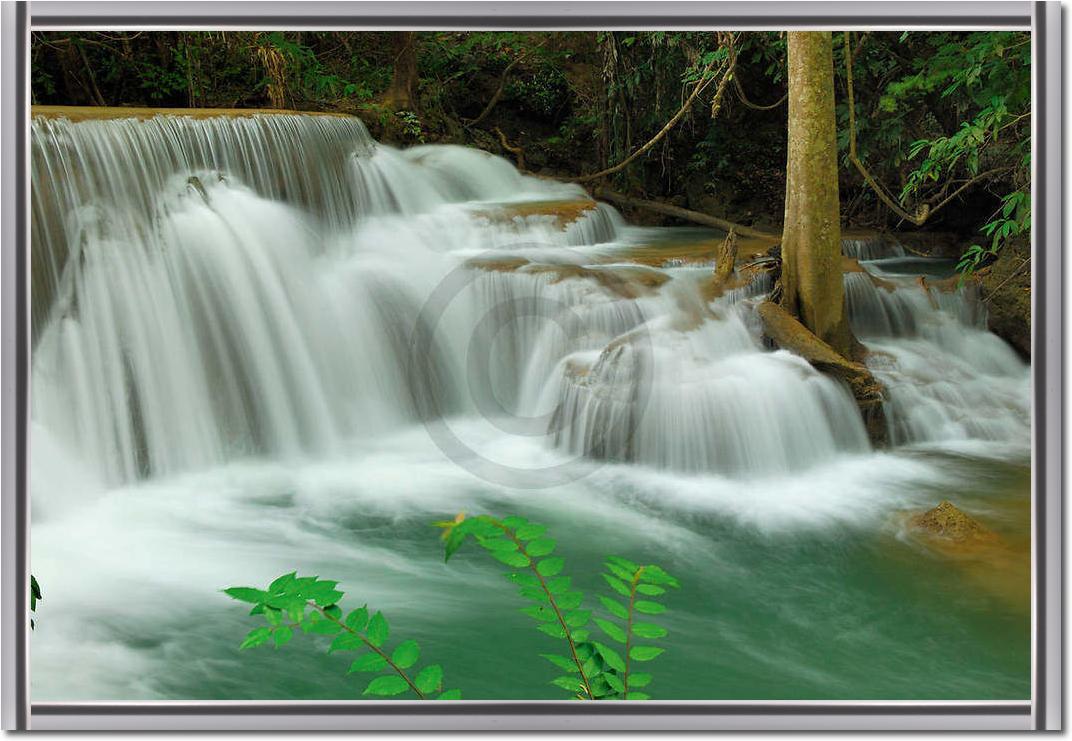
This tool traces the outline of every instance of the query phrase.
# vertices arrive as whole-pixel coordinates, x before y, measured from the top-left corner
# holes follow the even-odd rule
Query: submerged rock
[[[861,412],[871,442],[877,446],[885,446],[888,442],[888,433],[884,409],[884,388],[865,365],[847,359],[814,334],[779,305],[771,301],[765,301],[758,306],[757,310],[764,327],[764,334],[778,347],[789,351],[803,358],[819,371],[844,381],[849,387]]]
[[[932,535],[939,536],[960,543],[971,541],[993,541],[997,539],[997,535],[947,500],[943,500],[939,505],[924,513],[912,517],[910,521],[911,525]]]

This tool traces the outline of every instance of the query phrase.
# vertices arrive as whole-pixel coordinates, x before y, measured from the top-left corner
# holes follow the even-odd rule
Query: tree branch
[[[617,164],[594,173],[573,178],[575,182],[584,183],[610,175],[620,171],[654,147],[661,139],[665,137],[684,116],[698,97],[714,78],[707,76],[714,67],[716,61],[712,61],[703,71],[693,90],[677,113],[669,120],[657,134],[627,157]],[[720,99],[732,70],[728,64],[716,92],[716,100]]]

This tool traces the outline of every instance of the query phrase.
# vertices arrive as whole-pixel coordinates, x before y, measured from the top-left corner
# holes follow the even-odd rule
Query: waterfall
[[[906,253],[904,247],[898,243],[886,238],[875,238],[851,238],[842,240],[842,252],[845,256],[862,261],[870,261],[888,258],[904,257]]]
[[[848,273],[845,277],[846,301],[851,327],[870,352],[868,364],[887,388],[888,402],[886,407],[891,439],[896,443],[979,440],[1014,443],[1021,448],[1027,444],[1030,416],[1028,368],[1005,342],[987,331],[986,310],[976,287],[947,288],[934,286],[916,278],[892,275],[877,269],[872,273]]]
[[[753,310],[755,300],[772,287],[766,274],[710,303],[700,295],[704,266],[650,268],[620,258],[656,230],[631,228],[612,207],[591,202],[578,186],[524,176],[502,158],[470,148],[436,145],[400,150],[375,143],[356,118],[256,114],[247,118],[70,121],[36,118],[32,128],[34,332],[32,418],[53,451],[62,449],[109,484],[161,477],[244,459],[330,459],[344,454],[351,442],[417,426],[429,419],[489,418],[498,428],[564,454],[691,473],[748,476],[787,473],[870,448],[848,390],[790,354],[764,348]],[[872,348],[872,367],[889,386],[891,431],[898,443],[967,437],[1006,439],[1021,430],[1023,364],[989,332],[979,302],[966,294],[921,289],[908,279],[856,273],[845,277],[850,317],[857,334]],[[885,241],[846,240],[845,252],[867,261],[902,254]],[[429,312],[428,303],[456,275],[466,276],[443,309]],[[411,342],[427,330],[430,340],[414,364]],[[994,414],[971,414],[985,394]],[[987,386],[994,377],[1009,381],[997,392]]]

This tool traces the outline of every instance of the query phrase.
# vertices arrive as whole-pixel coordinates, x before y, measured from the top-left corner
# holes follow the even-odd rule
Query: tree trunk
[[[788,152],[785,214],[782,248],[783,307],[798,317],[808,329],[844,356],[849,358],[853,344],[845,313],[842,277],[832,39],[830,32],[788,32]]]
[[[415,32],[396,32],[395,37],[395,53],[392,79],[384,97],[384,104],[390,109],[415,111],[416,92],[418,77]]]

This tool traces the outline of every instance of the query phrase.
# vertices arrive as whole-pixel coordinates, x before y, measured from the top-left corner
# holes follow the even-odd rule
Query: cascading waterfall
[[[69,121],[37,118],[32,123],[32,348],[30,464],[34,572],[46,590],[32,652],[34,700],[238,698],[348,698],[354,695],[331,662],[301,665],[309,686],[294,683],[295,664],[280,660],[248,663],[233,650],[247,618],[216,590],[228,584],[260,584],[293,569],[340,579],[352,599],[367,600],[422,636],[446,667],[459,666],[490,615],[508,638],[531,633],[497,591],[501,576],[470,561],[460,577],[430,544],[428,523],[457,512],[519,513],[546,521],[592,563],[612,551],[672,564],[684,587],[673,603],[675,670],[659,676],[661,697],[694,696],[725,652],[771,694],[792,691],[766,685],[772,674],[796,676],[814,696],[840,697],[871,681],[876,660],[897,680],[874,691],[900,697],[904,666],[918,666],[920,682],[932,681],[934,653],[910,653],[956,618],[956,656],[979,656],[979,629],[959,637],[980,599],[950,600],[950,573],[928,560],[910,576],[942,599],[933,617],[905,607],[903,588],[884,602],[874,575],[890,570],[889,545],[875,546],[897,511],[929,509],[942,497],[1003,497],[1004,465],[1023,467],[1029,431],[1027,366],[990,332],[979,296],[932,280],[948,266],[907,256],[888,240],[845,243],[865,271],[845,275],[850,319],[885,387],[894,450],[873,451],[849,390],[790,353],[766,348],[754,307],[774,286],[762,271],[711,301],[711,265],[659,247],[713,242],[712,232],[634,227],[578,187],[522,175],[502,158],[458,146],[422,146],[402,151],[375,143],[355,118],[256,114],[246,118]],[[468,458],[485,458],[520,471],[577,462],[584,476],[537,491],[472,475]],[[512,664],[528,646],[503,644],[510,671],[466,676],[467,697],[496,697],[546,685],[545,675]],[[966,672],[957,658],[955,691],[966,697],[1024,670],[992,661]],[[834,625],[866,625],[836,668],[821,637]],[[435,424],[447,424],[467,450],[459,457],[432,442]],[[710,639],[713,613],[725,642]]]
[[[567,451],[685,471],[738,474],[788,470],[868,447],[846,391],[788,354],[765,352],[742,318],[738,292],[713,311],[704,306],[692,282],[670,270],[645,269],[668,285],[644,292],[610,266],[594,266],[627,228],[615,211],[602,203],[562,227],[553,213],[510,215],[510,204],[581,199],[579,188],[523,176],[501,158],[457,146],[426,146],[400,151],[372,143],[359,122],[344,118],[261,115],[247,118],[121,120],[80,123],[42,119],[34,121],[34,255],[51,259],[36,303],[33,420],[111,482],[192,471],[246,456],[332,456],[350,440],[416,423],[424,410],[453,414],[496,408],[510,415],[560,405],[549,439]],[[490,250],[504,259],[522,257],[531,263],[518,271],[487,271],[447,311],[422,373],[406,372],[406,350],[423,300],[449,269]],[[534,309],[527,318],[503,317],[481,338],[480,322],[490,313],[551,301],[571,317],[569,338]],[[486,385],[474,382],[466,354],[474,339],[493,348]],[[620,359],[638,327],[646,334],[651,356],[644,368]]]
[[[986,329],[986,310],[976,287],[953,288],[933,285],[919,278],[883,271],[881,259],[865,273],[847,273],[845,279],[847,307],[854,332],[871,351],[868,364],[888,389],[887,411],[891,440],[897,443],[982,440],[1015,444],[1020,450],[1029,443],[1027,431],[1030,418],[1028,369],[1012,349]]]

